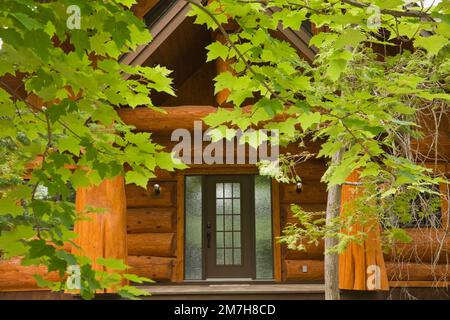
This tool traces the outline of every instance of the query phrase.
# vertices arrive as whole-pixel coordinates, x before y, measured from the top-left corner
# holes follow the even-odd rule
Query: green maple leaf
[[[148,178],[150,178],[148,176],[142,173],[135,171],[128,171],[125,176],[126,182],[128,184],[134,183],[135,184],[140,187],[145,188],[147,187]]]
[[[225,61],[228,55],[229,48],[225,45],[218,41],[216,41],[205,48],[208,49],[207,60],[207,62],[210,61],[220,58]]]
[[[365,40],[366,36],[360,31],[356,29],[346,29],[336,40],[334,45],[336,49],[340,49],[346,47],[346,46],[355,47],[361,42]]]
[[[441,35],[434,35],[426,37],[421,36],[419,37],[414,40],[414,45],[417,47],[425,48],[430,55],[435,55],[445,46],[449,43],[449,39]]]

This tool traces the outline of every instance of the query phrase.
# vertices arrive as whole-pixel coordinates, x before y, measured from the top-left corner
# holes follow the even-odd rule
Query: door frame
[[[207,179],[212,184],[223,182],[239,181],[242,187],[240,192],[242,201],[244,195],[254,199],[254,183],[253,179],[254,175],[248,174],[234,175],[214,175],[202,176],[202,184],[203,188],[202,195],[202,205],[203,209],[202,218],[202,231],[204,235],[207,227],[207,220],[212,219],[217,220],[215,202],[213,206],[212,200],[215,199],[216,189],[208,185]],[[256,277],[255,229],[255,210],[254,201],[244,201],[244,204],[241,200],[241,242],[242,262],[245,257],[247,266],[250,270],[246,270],[249,276],[236,277],[232,276],[222,278],[232,280],[239,278],[249,278],[254,281]],[[208,252],[206,237],[202,237],[202,244],[203,250],[202,254],[203,264],[203,279],[221,279],[222,277],[207,276],[210,271],[211,263],[208,259],[215,261],[215,254],[211,255],[212,250]],[[238,270],[232,270],[240,267],[231,266],[214,267],[218,269],[225,268],[231,275]],[[213,235],[210,240],[213,244],[212,248],[215,248],[216,229],[213,229]],[[244,211],[247,211],[248,216],[244,217]],[[244,240],[244,235],[247,239]]]
[[[194,175],[242,175],[246,174],[259,175],[258,167],[251,165],[247,165],[223,165],[193,166],[187,169],[177,172],[176,176],[177,186],[177,218],[176,235],[177,241],[175,270],[172,273],[171,281],[179,283],[184,282],[184,262],[185,222],[185,176]],[[272,179],[271,191],[272,201],[272,224],[273,254],[274,282],[282,282],[282,251],[281,244],[275,240],[281,235],[280,193],[280,187],[278,182]]]

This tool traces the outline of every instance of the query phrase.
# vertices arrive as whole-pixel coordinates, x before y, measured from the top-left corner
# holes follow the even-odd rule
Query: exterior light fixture
[[[297,182],[299,183],[296,183],[296,191],[297,193],[301,193],[303,188],[303,184],[301,182]]]
[[[161,186],[159,184],[155,184],[153,185],[154,193],[155,195],[159,195],[161,192]]]

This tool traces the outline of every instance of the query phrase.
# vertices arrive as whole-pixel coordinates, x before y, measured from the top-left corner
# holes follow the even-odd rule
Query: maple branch
[[[246,58],[242,52],[237,48],[235,44],[230,38],[228,33],[222,25],[214,15],[200,3],[198,3],[194,0],[183,0],[196,7],[208,15],[214,22],[217,26],[219,30],[233,49],[244,63],[247,69],[258,79],[259,75],[253,68],[250,62]],[[265,81],[261,81],[262,84],[274,97],[279,98],[279,96]]]
[[[380,13],[390,15],[394,17],[407,17],[420,18],[424,18],[428,20],[433,21],[433,20],[429,14],[425,12],[421,11],[417,11],[409,10],[402,11],[386,9],[380,9]],[[359,2],[354,0],[340,0],[344,3],[355,7],[362,8],[366,8],[370,7],[370,4],[364,3]]]

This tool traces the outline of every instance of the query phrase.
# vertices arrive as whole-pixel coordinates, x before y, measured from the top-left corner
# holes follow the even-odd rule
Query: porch
[[[168,284],[164,284],[152,285],[140,287],[150,292],[151,296],[143,298],[143,300],[324,300],[324,284],[260,284],[256,283],[248,284]],[[448,287],[432,287],[428,283],[426,287],[419,283],[412,283],[407,288],[400,286],[391,288],[390,291],[355,291],[341,290],[341,299],[346,300],[388,300],[429,299],[448,300],[450,296],[450,291]],[[34,291],[24,291],[0,292],[0,300],[78,300],[79,296],[62,293],[56,293],[45,290],[36,290]],[[96,297],[99,300],[121,299],[116,295],[112,294],[103,294]]]

